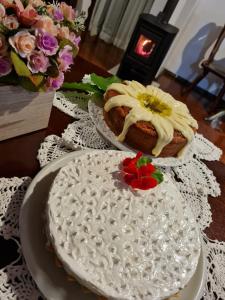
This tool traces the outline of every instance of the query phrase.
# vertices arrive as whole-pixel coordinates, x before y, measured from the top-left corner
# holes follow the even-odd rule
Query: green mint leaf
[[[136,164],[137,168],[140,168],[142,166],[147,165],[147,164],[152,162],[152,161],[149,157],[143,156],[141,156],[138,160]]]
[[[101,90],[105,92],[110,84],[115,83],[120,83],[121,81],[118,77],[114,75],[110,77],[105,77],[99,76],[94,73],[93,73],[89,76],[91,76],[91,81]]]
[[[163,180],[163,174],[160,170],[156,169],[156,171],[154,173],[153,172],[151,176],[159,182],[157,183],[161,183]]]
[[[102,94],[102,92],[95,86],[91,84],[87,83],[75,83],[77,82],[72,83],[68,83],[64,82],[64,84],[62,86],[63,89],[74,90],[80,90],[88,92],[98,93]]]

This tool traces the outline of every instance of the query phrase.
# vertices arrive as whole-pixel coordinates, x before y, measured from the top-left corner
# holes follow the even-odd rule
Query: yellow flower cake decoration
[[[138,121],[142,121],[151,122],[155,129],[158,135],[158,140],[152,152],[153,155],[157,157],[161,152],[164,147],[172,141],[175,130],[179,131],[186,138],[188,142],[187,144],[191,142],[194,136],[193,128],[197,129],[198,127],[197,121],[191,116],[186,105],[183,103],[174,99],[171,95],[152,85],[144,86],[135,81],[125,81],[125,84],[118,83],[114,83],[109,86],[106,92],[109,90],[114,90],[120,94],[109,99],[104,106],[106,112],[110,111],[113,107],[124,106],[131,108],[125,119],[123,129],[119,136],[117,137],[120,142],[124,141],[130,126]],[[182,154],[184,147],[178,154],[179,157]]]

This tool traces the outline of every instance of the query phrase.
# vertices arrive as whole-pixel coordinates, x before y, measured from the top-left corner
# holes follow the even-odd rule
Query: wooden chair
[[[199,74],[189,86],[183,90],[183,94],[189,92],[210,72],[217,76],[223,80],[223,85],[221,89],[215,99],[215,100],[210,109],[210,111],[214,111],[218,106],[218,105],[222,98],[225,93],[225,68],[224,68],[214,61],[214,58],[222,43],[225,37],[225,25],[224,25],[209,56],[208,59],[203,60],[201,63],[202,70],[201,74]]]

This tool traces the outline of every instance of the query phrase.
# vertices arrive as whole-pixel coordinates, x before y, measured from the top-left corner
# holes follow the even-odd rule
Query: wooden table
[[[0,142],[0,177],[27,176],[33,177],[40,169],[39,163],[36,158],[38,150],[45,137],[51,134],[60,135],[73,119],[57,109],[53,107],[48,128],[22,136]],[[208,197],[212,208],[213,222],[210,227],[206,232],[211,239],[225,240],[225,187],[225,165],[220,162],[206,162],[208,166],[214,173],[214,174],[221,185],[221,196],[215,199],[216,198]],[[107,72],[77,56],[75,64],[71,72],[67,74],[66,81],[80,81],[84,74],[88,74],[94,72],[99,75],[108,76]],[[168,82],[169,79],[164,78],[160,80],[161,87],[164,88],[173,95],[177,93],[178,88],[172,80]],[[7,260],[9,256],[14,254],[9,250],[2,257],[0,260],[0,268],[1,266],[1,261]],[[205,135],[204,128],[200,126],[200,132]],[[194,112],[196,103],[193,101],[193,110]],[[1,239],[0,241],[0,248],[1,246]],[[191,111],[192,113],[192,109],[189,107]]]

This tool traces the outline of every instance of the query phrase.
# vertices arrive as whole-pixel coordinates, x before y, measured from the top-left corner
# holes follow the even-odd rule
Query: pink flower
[[[49,62],[48,56],[47,58],[41,51],[34,50],[28,57],[28,67],[32,73],[37,73],[39,72],[44,73],[46,72],[49,65],[50,65]]]
[[[2,20],[5,15],[5,8],[0,2],[0,21],[2,21]]]
[[[6,42],[5,36],[1,34],[0,35],[0,55],[5,55],[7,50],[8,46]]]
[[[24,25],[26,26],[30,26],[36,22],[37,18],[38,15],[36,11],[32,6],[30,3],[22,12],[20,12],[18,17],[20,22]]]
[[[78,47],[81,40],[80,36],[75,36],[77,35],[73,32],[71,32],[70,35],[69,40],[73,42],[73,44],[77,46]]]
[[[60,88],[64,81],[64,75],[61,71],[58,76],[54,78],[53,77],[49,77],[48,76],[46,85],[47,91],[52,91],[56,90]]]
[[[5,57],[1,57],[0,55],[0,77],[8,75],[11,71],[12,70],[12,66],[10,61],[9,58]]]
[[[65,3],[66,2],[62,2],[61,4],[60,2],[60,8],[63,14],[65,19],[71,21],[73,21],[75,18],[75,12],[73,8]]]
[[[63,14],[60,8],[56,7],[57,8],[54,8],[53,12],[53,16],[55,20],[59,22],[63,20],[64,18]]]
[[[34,7],[43,6],[46,4],[41,0],[30,0],[28,1],[29,3],[30,4]]]
[[[24,6],[22,0],[16,0],[12,1],[15,2],[16,7],[18,12],[19,12],[24,10]]]
[[[14,7],[15,5],[13,0],[0,0],[0,2],[5,8]]]
[[[37,46],[45,55],[50,56],[55,55],[57,52],[59,47],[57,39],[52,35],[47,32],[45,32],[39,31],[37,35]]]
[[[36,29],[38,29],[49,33],[54,36],[56,36],[58,31],[57,28],[54,23],[52,19],[48,16],[41,16],[36,22],[33,26]]]
[[[58,38],[63,39],[65,38],[68,39],[70,38],[70,32],[68,27],[64,26],[60,27],[58,29]]]
[[[13,36],[9,38],[9,42],[10,44],[19,55],[24,58],[25,57],[26,57],[35,49],[36,39],[33,35],[30,34],[27,30],[23,30],[18,32]]]
[[[72,47],[68,45],[61,50],[59,52],[57,60],[59,64],[59,70],[64,72],[68,70],[71,64],[73,64],[73,58]]]
[[[14,30],[18,28],[19,27],[19,23],[17,18],[15,17],[17,16],[11,15],[4,17],[2,22],[4,26],[10,30]]]

